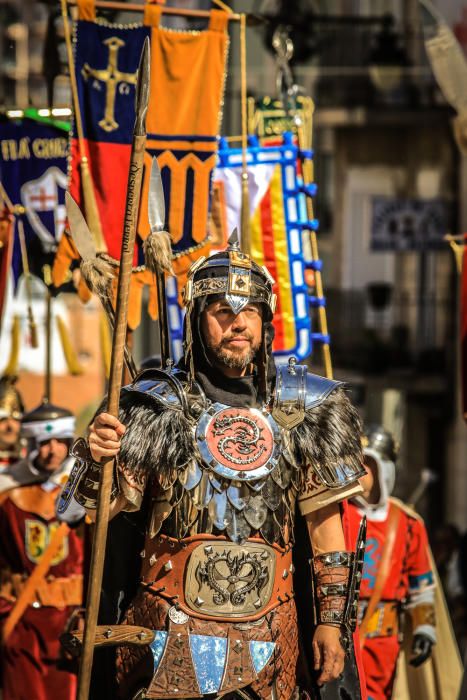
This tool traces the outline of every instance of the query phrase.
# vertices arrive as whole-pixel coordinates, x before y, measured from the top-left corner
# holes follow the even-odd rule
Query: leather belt
[[[365,629],[365,637],[369,638],[390,636],[397,635],[399,630],[399,603],[396,601],[380,601],[376,609],[369,619]],[[364,616],[369,601],[361,600],[359,604],[359,620],[361,621]]]
[[[50,577],[40,583],[36,589],[32,605],[35,607],[47,606],[57,608],[64,608],[70,606],[77,606],[82,605],[83,599],[83,575],[76,575],[68,577]],[[11,574],[8,578],[4,579],[0,588],[0,596],[12,602],[18,598],[26,584],[27,580],[22,574]]]
[[[196,535],[181,541],[162,535],[146,542],[142,574],[142,586],[169,601],[191,617],[208,620],[244,622],[257,620],[275,608],[293,597],[293,570],[291,550],[284,550],[275,545],[270,546],[258,538],[251,538],[240,544],[235,544],[223,537],[213,537],[209,535]]]

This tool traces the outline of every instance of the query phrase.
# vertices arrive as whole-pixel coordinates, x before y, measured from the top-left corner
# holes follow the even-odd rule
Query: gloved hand
[[[431,657],[433,642],[431,638],[423,634],[415,634],[412,646],[412,657],[409,662],[413,667],[418,667]]]

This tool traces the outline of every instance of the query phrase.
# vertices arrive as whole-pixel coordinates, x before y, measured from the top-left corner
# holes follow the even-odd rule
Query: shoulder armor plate
[[[333,390],[342,385],[342,382],[330,379],[308,372],[307,371],[306,380],[306,399],[305,406],[306,410],[313,408],[321,404],[329,395]]]
[[[122,392],[129,393],[143,394],[164,408],[183,410],[187,410],[186,375],[184,372],[177,370],[168,371],[150,368],[139,373],[132,383],[122,388]]]
[[[308,372],[306,365],[297,365],[294,357],[290,359],[288,365],[282,365],[278,367],[274,403],[272,414],[276,421],[284,428],[291,429],[303,421],[306,411],[321,404],[336,387],[341,386],[341,382],[328,379]]]

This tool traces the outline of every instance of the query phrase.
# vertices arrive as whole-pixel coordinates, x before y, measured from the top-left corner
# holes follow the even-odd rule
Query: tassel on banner
[[[111,351],[111,341],[109,325],[105,313],[101,312],[99,322],[100,343],[105,374],[106,379],[108,380],[110,373]]]
[[[80,363],[73,347],[71,341],[67,328],[62,318],[57,315],[56,320],[62,346],[65,359],[69,373],[73,376],[78,376],[83,374],[84,370]]]
[[[11,332],[11,345],[9,359],[6,367],[2,373],[6,376],[17,376],[18,372],[18,368],[20,347],[20,336],[21,326],[20,317],[15,315],[13,321]]]

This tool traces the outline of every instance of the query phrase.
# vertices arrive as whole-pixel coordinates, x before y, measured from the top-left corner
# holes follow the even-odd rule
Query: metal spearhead
[[[156,157],[153,157],[152,162],[150,178],[148,204],[148,216],[151,233],[162,231],[165,229],[165,201],[160,169]]]
[[[149,37],[145,39],[138,69],[138,77],[136,86],[135,101],[135,122],[133,135],[138,136],[146,136],[146,119],[149,99],[150,79],[150,46]]]
[[[94,240],[79,206],[70,194],[66,191],[65,198],[67,216],[73,241],[82,260],[81,267],[81,272],[89,289],[99,297],[112,327],[115,321],[115,314],[110,300],[113,272],[108,262],[104,259],[98,256]],[[124,353],[126,364],[133,379],[137,375],[137,370],[129,349],[125,343]]]
[[[170,275],[174,274],[172,266],[172,252],[170,235],[165,229],[165,203],[163,186],[159,167],[156,158],[153,157],[152,162],[149,187],[148,200],[148,219],[150,227],[150,232],[144,243],[144,251],[147,268],[157,274],[163,275],[166,273]]]
[[[169,234],[165,230],[165,204],[163,186],[159,166],[155,157],[153,157],[150,177],[148,201],[148,217],[150,228],[150,233],[145,242],[144,249],[147,267],[154,272],[157,286],[159,324],[162,367],[166,367],[167,361],[171,361],[170,334],[165,283],[165,272],[173,273],[171,261],[172,254]]]
[[[69,222],[71,235],[77,249],[83,261],[87,261],[97,257],[97,252],[92,235],[89,229],[85,219],[78,205],[69,192],[65,192],[65,197],[67,217]]]

